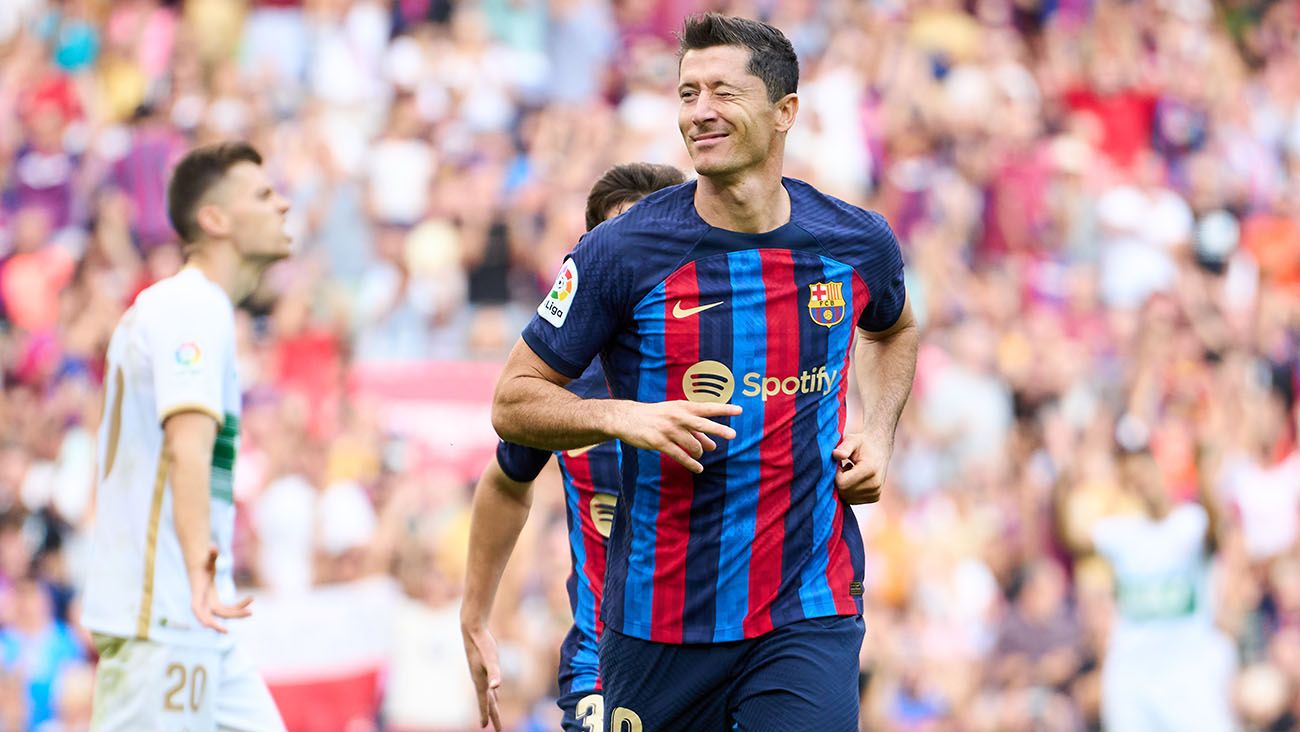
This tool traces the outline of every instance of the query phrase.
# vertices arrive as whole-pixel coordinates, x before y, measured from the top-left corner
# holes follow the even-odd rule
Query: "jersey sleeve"
[[[551,452],[504,441],[499,441],[496,453],[497,462],[507,477],[514,481],[521,483],[528,483],[534,481],[541,472],[552,456]]]
[[[632,279],[628,264],[621,260],[609,237],[602,235],[609,229],[601,226],[586,237],[562,265],[553,286],[522,333],[523,340],[546,363],[560,373],[572,379],[578,378],[612,338],[629,305]]]
[[[1175,508],[1171,515],[1171,520],[1177,527],[1176,533],[1180,540],[1191,546],[1198,546],[1205,540],[1209,527],[1209,516],[1204,506],[1198,503],[1184,503]]]
[[[1114,561],[1117,556],[1121,554],[1128,526],[1132,523],[1128,517],[1118,517],[1112,516],[1098,520],[1092,528],[1090,538],[1097,554],[1109,561]]]
[[[858,321],[858,326],[869,333],[887,330],[896,323],[902,312],[906,297],[903,260],[898,241],[891,228],[882,216],[872,213],[868,228],[871,245],[868,250],[868,259],[857,267],[868,287],[869,301]]]
[[[173,414],[186,411],[197,411],[210,415],[220,424],[224,422],[224,380],[233,336],[233,323],[228,312],[201,297],[193,297],[172,305],[164,312],[155,312],[150,324],[148,344],[154,377],[157,418],[160,424]]]

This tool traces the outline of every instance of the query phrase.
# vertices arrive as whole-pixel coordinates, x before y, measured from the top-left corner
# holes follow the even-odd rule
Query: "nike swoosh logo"
[[[679,300],[675,305],[672,312],[674,317],[679,319],[691,316],[712,308],[723,304],[723,301],[715,302],[710,304],[689,308],[683,308]]]
[[[588,452],[598,445],[590,445],[583,447],[577,448],[566,451],[566,455],[570,457],[578,457]]]

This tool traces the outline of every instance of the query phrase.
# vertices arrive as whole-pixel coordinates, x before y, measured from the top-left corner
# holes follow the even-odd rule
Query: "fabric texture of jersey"
[[[617,440],[590,447],[553,453],[502,441],[497,448],[498,463],[507,476],[518,482],[533,482],[554,453],[563,479],[568,535],[572,567],[567,586],[574,623],[562,644],[558,679],[561,696],[600,689],[598,666],[598,639],[603,627],[600,619],[602,594],[605,580],[607,542],[613,521],[620,481],[620,450]],[[609,393],[604,374],[598,363],[593,363],[581,377],[571,382],[567,388],[581,398],[607,398]]]
[[[227,294],[195,268],[187,268],[143,291],[115,329],[107,353],[104,416],[99,430],[96,516],[82,623],[88,630],[116,637],[208,646],[229,644],[227,637],[199,625],[192,615],[188,577],[174,523],[170,468],[163,450],[163,423],[170,415],[191,410],[211,415],[220,424],[211,462],[210,508],[211,540],[218,550],[216,582],[218,594],[227,604],[235,600],[231,553],[234,527],[232,480],[239,433],[240,391],[236,367],[234,308]]]
[[[652,402],[683,399],[741,405],[744,414],[727,420],[738,436],[703,456],[704,472],[697,476],[655,451],[624,450],[623,491],[611,540],[603,617],[608,626],[630,636],[667,643],[722,642],[757,636],[803,618],[861,613],[862,543],[852,512],[834,490],[836,463],[830,454],[844,432],[849,360],[857,330],[881,331],[895,324],[904,304],[903,265],[898,243],[884,218],[819,193],[807,184],[788,178],[783,181],[792,201],[790,222],[766,234],[742,234],[709,227],[693,209],[694,182],[653,193],[622,216],[598,226],[581,241],[561,270],[567,284],[556,288],[524,331],[523,340],[556,371],[575,377],[599,355],[615,398]]]

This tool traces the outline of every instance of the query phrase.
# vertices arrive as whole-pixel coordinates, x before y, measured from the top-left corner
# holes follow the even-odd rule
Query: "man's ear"
[[[788,132],[793,126],[798,113],[799,103],[799,99],[796,93],[789,93],[775,104],[776,112],[775,117],[777,132]]]
[[[220,238],[229,234],[230,228],[230,222],[229,217],[221,207],[211,203],[207,203],[199,207],[195,215],[199,229],[206,235],[210,237]]]

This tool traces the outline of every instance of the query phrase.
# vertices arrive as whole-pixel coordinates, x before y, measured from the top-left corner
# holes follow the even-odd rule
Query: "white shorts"
[[[95,642],[100,657],[96,672],[91,732],[284,732],[285,726],[267,687],[252,664],[235,643],[224,649],[173,645],[94,634]]]
[[[1173,645],[1164,654],[1148,648],[1145,653],[1112,653],[1103,666],[1102,679],[1102,712],[1104,727],[1108,732],[1232,732],[1236,727],[1232,711],[1230,686],[1235,669],[1235,650],[1227,638],[1217,633],[1181,646]]]

